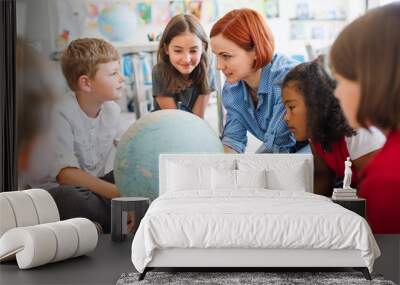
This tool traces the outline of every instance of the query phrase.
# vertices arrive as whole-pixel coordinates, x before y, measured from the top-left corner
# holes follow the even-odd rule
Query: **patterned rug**
[[[366,280],[361,272],[357,272],[148,272],[144,280],[138,281],[139,273],[132,273],[122,274],[116,285],[129,285],[138,284],[142,285],[149,284],[155,284],[159,285],[168,284],[177,285],[196,284],[231,285],[235,284],[239,285],[254,284],[282,285],[315,284],[341,285],[350,284],[363,284],[396,285],[392,281],[384,280],[382,276],[372,274],[372,281]]]

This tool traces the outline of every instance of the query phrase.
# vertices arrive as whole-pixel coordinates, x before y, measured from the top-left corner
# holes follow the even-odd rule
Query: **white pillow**
[[[233,170],[215,169],[213,168],[211,172],[212,189],[215,190],[231,190],[229,191],[238,190],[244,188],[267,188],[266,170]]]
[[[306,191],[307,183],[307,178],[304,163],[300,165],[295,165],[296,167],[291,168],[283,170],[277,169],[268,169],[267,174],[268,188],[274,190],[300,191]]]
[[[180,164],[170,163],[168,171],[169,175],[167,182],[167,187],[168,191],[181,191],[199,189],[211,189],[211,167],[202,167],[190,165],[184,165]]]
[[[267,188],[273,190],[305,191],[312,188],[312,181],[310,181],[309,167],[307,161],[295,155],[289,156],[291,155],[285,156],[274,153],[274,157],[265,157],[261,156],[256,158],[239,158],[237,162],[239,170],[251,170],[253,171],[261,169],[265,169],[267,173],[266,177],[267,183]]]
[[[212,184],[211,188],[214,190],[236,190],[236,170],[222,169],[218,169],[212,168],[211,173],[211,178]]]
[[[267,171],[264,169],[260,170],[236,170],[236,174],[237,188],[267,188]]]
[[[229,170],[235,169],[236,163],[235,159],[216,159],[212,158],[196,159],[181,158],[170,161],[166,164],[167,170],[166,185],[166,191],[174,191],[197,190],[204,190],[211,191],[211,168],[220,169],[225,169]]]

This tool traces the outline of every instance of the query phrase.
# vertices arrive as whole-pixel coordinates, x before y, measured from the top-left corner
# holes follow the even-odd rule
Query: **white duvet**
[[[368,224],[362,217],[332,202],[328,198],[310,193],[295,191],[275,191],[250,189],[232,192],[220,193],[218,197],[204,193],[200,196],[197,191],[191,191],[166,193],[155,200],[152,204],[141,222],[132,244],[132,261],[136,269],[141,273],[152,258],[155,249],[176,248],[225,248],[324,249],[359,249],[367,267],[371,272],[374,260],[381,254]]]

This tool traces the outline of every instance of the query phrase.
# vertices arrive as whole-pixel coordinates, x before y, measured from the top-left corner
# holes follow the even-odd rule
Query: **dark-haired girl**
[[[314,159],[315,174],[314,179],[314,193],[323,195],[330,196],[337,180],[342,180],[344,175],[344,162],[347,157],[351,157],[353,174],[352,179],[352,186],[357,187],[359,174],[366,164],[384,144],[385,138],[383,134],[375,128],[353,130],[348,124],[341,109],[338,101],[334,95],[335,83],[317,62],[317,61],[299,64],[287,74],[283,82],[283,102],[286,110],[285,119],[289,128],[294,135],[297,141],[309,140]]]

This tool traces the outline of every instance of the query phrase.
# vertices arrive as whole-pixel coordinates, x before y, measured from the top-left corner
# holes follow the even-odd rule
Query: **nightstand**
[[[366,218],[366,211],[365,213],[366,205],[366,201],[364,198],[360,198],[346,199],[343,198],[339,199],[332,199],[333,202],[338,204],[345,208],[350,210],[358,214],[364,218]]]

